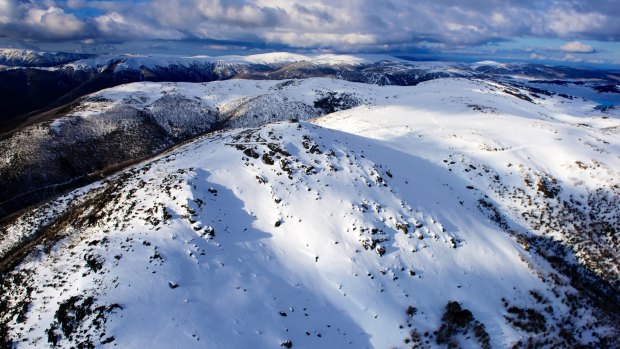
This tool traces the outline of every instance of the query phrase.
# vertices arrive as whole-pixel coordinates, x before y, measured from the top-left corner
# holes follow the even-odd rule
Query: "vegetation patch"
[[[93,297],[72,296],[60,304],[54,316],[54,320],[49,329],[46,330],[48,343],[53,347],[58,347],[64,339],[75,344],[79,348],[95,348],[94,338],[97,333],[102,338],[105,331],[105,325],[107,321],[106,315],[118,309],[123,309],[119,304],[106,305],[96,305]]]
[[[485,349],[491,348],[489,336],[484,325],[475,319],[472,313],[468,309],[464,309],[457,301],[449,301],[446,306],[445,311],[442,317],[442,323],[439,329],[435,332],[437,344],[444,345],[448,345],[448,347],[455,348],[461,347],[456,336],[463,335],[468,339],[471,331],[481,347]]]

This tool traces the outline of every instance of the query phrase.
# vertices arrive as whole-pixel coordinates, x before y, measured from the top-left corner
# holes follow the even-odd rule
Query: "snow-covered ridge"
[[[243,56],[239,55],[210,56],[202,55],[188,56],[155,54],[151,55],[131,54],[115,54],[91,55],[54,52],[47,52],[19,49],[0,49],[0,64],[13,66],[46,67],[63,65],[67,68],[80,69],[103,66],[115,61],[123,61],[119,69],[131,69],[177,66],[189,67],[194,65],[219,63],[220,64],[239,64],[243,65],[254,64],[272,65],[305,62],[323,65],[349,65],[370,64],[380,62],[405,62],[404,60],[388,55],[366,54],[349,55],[327,54],[299,54],[284,52],[267,53]]]
[[[346,55],[324,54],[297,54],[282,52],[242,56],[237,55],[221,56],[203,56],[205,55],[191,56],[149,55],[102,55],[97,57],[75,61],[65,66],[77,69],[82,69],[88,67],[95,67],[105,65],[112,61],[123,61],[117,69],[137,69],[141,67],[151,68],[173,66],[189,67],[197,65],[212,64],[237,64],[241,65],[258,64],[270,65],[285,64],[304,62],[322,65],[352,65],[369,64],[381,62],[406,62],[401,59],[386,55]]]
[[[371,54],[302,54],[294,54],[283,52],[270,53],[244,56],[229,56],[219,58],[225,61],[237,59],[244,61],[267,64],[279,63],[288,62],[286,63],[299,62],[312,62],[318,64],[347,64],[351,65],[375,63],[384,61],[391,62],[406,62],[403,60],[389,55]]]
[[[535,79],[553,78],[577,81],[581,79],[592,80],[612,80],[617,78],[613,73],[609,74],[603,71],[598,72],[565,67],[559,67],[522,63],[501,63],[493,61],[483,61],[472,63],[462,63],[438,61],[414,61],[381,54],[332,54],[276,52],[251,55],[229,55],[215,56],[199,55],[191,56],[152,54],[113,54],[89,55],[9,49],[0,49],[0,63],[12,66],[37,67],[41,69],[67,71],[100,70],[114,64],[114,72],[135,71],[142,69],[205,69],[205,67],[214,65],[224,69],[235,66],[248,68],[255,65],[265,66],[271,70],[302,63],[319,67],[331,67],[335,69],[357,69],[361,67],[383,65],[384,73],[390,70],[415,68],[435,73],[446,72],[458,73],[460,77],[480,74],[517,77]]]

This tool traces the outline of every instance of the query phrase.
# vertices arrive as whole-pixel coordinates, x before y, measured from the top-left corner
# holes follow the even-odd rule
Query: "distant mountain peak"
[[[5,48],[0,50],[0,64],[9,66],[38,67],[45,67],[54,66],[93,56],[88,54],[81,54],[58,52],[47,52],[24,49],[15,49]]]

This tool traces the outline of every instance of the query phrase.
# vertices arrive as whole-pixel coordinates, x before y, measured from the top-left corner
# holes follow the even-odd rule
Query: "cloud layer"
[[[287,47],[356,51],[419,50],[442,48],[462,49],[467,47],[519,37],[557,38],[571,41],[559,49],[568,53],[594,52],[593,47],[574,40],[618,41],[620,37],[620,7],[615,0],[576,0],[570,1],[548,0],[474,0],[468,1],[446,0],[302,0],[191,0],[93,1],[77,0],[53,1],[0,0],[0,36],[15,40],[48,41],[79,40],[87,42],[101,42],[157,39],[170,40],[208,40],[260,45],[279,45]]]
[[[590,45],[584,44],[580,42],[576,41],[572,41],[574,42],[569,42],[562,46],[560,48],[561,51],[572,53],[594,53],[595,49]]]

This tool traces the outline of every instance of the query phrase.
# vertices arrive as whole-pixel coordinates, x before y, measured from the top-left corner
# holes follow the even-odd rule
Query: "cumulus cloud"
[[[50,7],[46,9],[34,8],[29,9],[24,13],[22,24],[28,28],[33,30],[37,30],[45,35],[62,38],[71,37],[84,30],[85,24],[74,15],[65,13],[61,8],[55,7]]]
[[[99,33],[106,38],[131,39],[182,39],[185,35],[176,30],[149,25],[141,21],[135,20],[129,16],[129,18],[117,12],[112,12],[93,18],[94,26]]]
[[[11,22],[14,15],[15,9],[15,5],[13,1],[5,0],[0,0],[0,25],[5,25]]]
[[[585,59],[581,57],[578,57],[570,53],[568,53],[563,56],[559,57],[542,55],[534,52],[528,57],[533,60],[552,61],[564,62],[577,63],[600,64],[606,63],[606,61],[599,59]],[[611,62],[614,64],[618,64],[619,63]]]
[[[5,36],[33,39],[72,39],[82,36],[86,26],[85,23],[74,15],[66,12],[61,7],[51,6],[39,6],[30,2],[14,0],[0,0],[0,30],[4,32]]]
[[[570,62],[578,63],[583,62],[583,59],[575,56],[571,54],[567,54],[562,58],[559,60]]]
[[[577,57],[571,54],[566,54],[563,58],[559,59],[559,60],[567,62],[578,63],[600,64],[606,63],[604,62],[606,61],[599,59],[585,59],[581,57]]]
[[[366,45],[372,44],[377,42],[377,38],[375,36],[367,34],[351,33],[342,34],[322,33],[278,33],[268,32],[263,36],[268,42],[281,43],[295,47],[333,47],[336,45],[345,45],[349,46]]]
[[[97,41],[120,40],[163,39],[167,40],[200,39],[235,42],[242,42],[248,45],[277,45],[298,48],[345,50],[380,50],[385,48],[423,46],[444,49],[478,45],[518,37],[530,37],[559,38],[567,40],[593,40],[615,41],[620,39],[620,8],[614,0],[599,0],[594,7],[589,0],[560,1],[556,0],[490,1],[476,0],[459,2],[452,0],[388,0],[384,1],[366,0],[162,0],[127,1],[46,0],[42,1],[12,0],[0,0],[0,33],[16,39],[51,40],[80,40],[92,38]],[[560,49],[568,53],[594,52],[593,48],[578,41],[571,41]]]
[[[595,49],[590,45],[584,44],[578,41],[573,41],[567,43],[559,48],[562,51],[570,53],[594,53]]]
[[[249,48],[247,46],[237,45],[226,45],[212,44],[210,45],[204,45],[202,48],[204,49],[218,51],[222,51],[241,50],[245,50]]]

